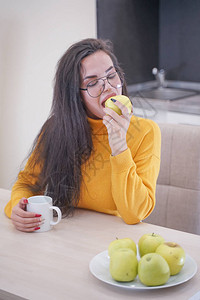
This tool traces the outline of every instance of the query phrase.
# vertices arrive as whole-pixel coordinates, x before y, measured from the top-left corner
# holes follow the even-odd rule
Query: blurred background
[[[129,85],[155,79],[151,72],[153,67],[162,68],[167,70],[166,79],[175,80],[198,82],[200,81],[199,63],[200,59],[200,0],[138,0],[97,0],[97,33],[99,37],[107,38],[113,41],[116,53],[125,71]]]

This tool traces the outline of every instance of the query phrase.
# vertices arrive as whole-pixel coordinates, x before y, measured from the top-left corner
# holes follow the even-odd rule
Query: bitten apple
[[[122,113],[118,106],[114,104],[115,103],[111,100],[114,99],[112,100],[117,100],[119,101],[128,108],[129,115],[130,113],[131,115],[132,105],[132,104],[130,100],[127,96],[121,95],[117,95],[112,97],[111,97],[106,100],[105,103],[105,107],[107,107],[113,110],[120,115],[122,114]]]
[[[164,258],[160,255],[156,253],[148,253],[141,258],[138,265],[138,276],[140,280],[144,285],[149,286],[156,286],[165,284],[168,280],[170,276],[170,270],[168,264]]]
[[[109,256],[111,256],[113,252],[121,248],[128,248],[134,251],[137,256],[137,248],[135,243],[132,239],[128,238],[124,238],[122,239],[117,239],[111,242],[108,247],[108,252]]]
[[[147,233],[149,234],[144,234],[139,240],[138,244],[139,252],[141,257],[146,254],[155,252],[157,247],[164,242],[164,238],[161,235],[153,233]]]
[[[160,254],[167,262],[169,266],[170,270],[170,275],[175,275],[179,273],[184,265],[185,261],[185,252],[183,248],[179,245],[177,243],[171,242],[166,242],[162,244],[156,249],[156,253]]]
[[[110,257],[110,263],[109,267],[110,273],[113,279],[117,281],[125,282],[129,282],[134,280],[137,275],[138,265],[138,261],[136,255],[134,251],[128,248],[120,248],[113,252],[111,256]]]

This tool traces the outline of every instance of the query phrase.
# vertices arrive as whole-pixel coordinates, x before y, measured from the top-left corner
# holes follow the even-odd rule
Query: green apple
[[[184,265],[185,261],[185,252],[183,248],[179,245],[177,243],[171,242],[165,242],[156,249],[156,253],[160,254],[167,262],[169,266],[170,270],[170,275],[175,275],[179,273]]]
[[[139,252],[141,257],[146,254],[155,252],[157,247],[164,242],[164,238],[161,235],[153,233],[147,233],[149,234],[144,234],[139,240],[138,244]]]
[[[138,276],[140,280],[144,285],[149,286],[156,286],[165,284],[168,280],[170,276],[170,270],[168,264],[164,258],[160,255],[156,253],[148,253],[141,258],[138,264]]]
[[[109,267],[110,273],[113,279],[117,281],[125,282],[129,282],[134,280],[137,275],[138,265],[138,261],[136,255],[134,251],[128,248],[120,248],[113,252],[111,256],[110,257],[110,263]]]
[[[121,95],[117,95],[112,97],[111,97],[106,100],[105,103],[105,107],[107,107],[113,110],[120,115],[122,114],[122,113],[118,106],[114,104],[114,101],[113,103],[112,99],[120,101],[120,102],[128,108],[129,114],[131,114],[132,106],[132,104],[130,100],[127,96]]]
[[[122,239],[117,239],[113,241],[109,244],[108,251],[109,256],[111,256],[113,252],[121,248],[128,248],[134,251],[137,256],[137,248],[135,243],[132,239],[128,238],[124,238]]]

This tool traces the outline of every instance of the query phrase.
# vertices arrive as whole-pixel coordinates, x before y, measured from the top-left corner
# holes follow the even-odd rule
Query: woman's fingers
[[[24,198],[20,199],[20,200],[18,204],[20,205],[18,205],[21,209],[26,210],[26,205],[28,202],[29,201],[25,198]]]
[[[22,217],[18,215],[14,214],[12,216],[12,221],[14,221],[14,222],[23,224],[23,225],[28,227],[32,224],[41,222],[42,221],[42,217],[40,215],[34,214],[32,217],[28,216]]]
[[[116,100],[115,104],[119,107],[122,112],[122,115],[118,115],[116,112],[109,108],[104,108],[105,115],[103,118],[103,122],[104,124],[107,128],[110,147],[111,147],[112,155],[116,155],[121,153],[122,152],[127,149],[126,137],[127,131],[129,127],[132,114],[129,114],[129,111],[127,107],[120,102]]]
[[[21,230],[19,231],[31,232],[35,230],[38,230],[36,229],[41,227],[39,226],[41,226],[43,222],[33,222],[26,224],[19,222],[15,222],[15,224],[14,224],[16,229]]]
[[[105,109],[105,111],[106,115],[103,118],[103,122],[106,127],[109,128],[111,127],[117,130],[119,129],[125,132],[124,133],[125,135],[127,131],[129,126],[132,115],[129,115],[129,112],[128,115],[119,115],[115,112],[110,109]]]
[[[33,212],[28,212],[23,208],[22,208],[23,206],[24,205],[19,202],[13,209],[12,211],[12,215],[14,218],[18,216],[22,218],[34,218],[36,214]]]
[[[39,229],[40,229],[40,225],[38,225],[31,227],[25,228],[22,226],[20,225],[22,224],[16,224],[15,228],[20,231],[25,232],[33,232]]]
[[[12,222],[16,229],[21,230],[19,231],[24,231],[29,232],[33,231],[41,225],[43,224],[43,221],[41,217],[37,217],[29,218],[27,217],[25,218],[15,215],[12,218]]]
[[[20,230],[21,231],[30,232],[38,229],[43,222],[42,217],[40,214],[37,214],[33,212],[27,212],[26,209],[27,199],[23,198],[22,198],[17,205],[13,208],[12,212],[11,217],[12,222],[16,229]]]
[[[34,214],[33,217],[27,217],[29,216],[24,217],[18,216],[20,215],[12,214],[12,221],[15,226],[19,227],[19,225],[22,227],[26,228],[30,228],[36,226],[41,225],[42,221],[43,221],[41,215],[40,217],[36,217],[37,214]]]
[[[129,123],[132,116],[132,110],[130,114],[129,111],[127,107],[120,102],[118,101],[116,101],[115,104],[120,109],[122,113],[122,115],[118,115],[118,113],[117,113],[112,109],[106,107],[105,109],[104,107],[104,111],[106,115],[105,114],[104,118],[108,116],[109,116],[115,120],[116,120],[120,125],[123,118],[123,120],[126,119]]]

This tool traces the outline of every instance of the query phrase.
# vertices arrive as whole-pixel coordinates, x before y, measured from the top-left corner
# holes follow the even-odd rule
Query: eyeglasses
[[[105,80],[113,87],[116,89],[120,88],[123,86],[123,82],[120,78],[117,72],[118,71],[111,73],[106,76],[90,81],[87,85],[86,88],[80,88],[80,90],[87,91],[90,96],[94,98],[95,98],[101,95],[103,92],[105,88]]]

